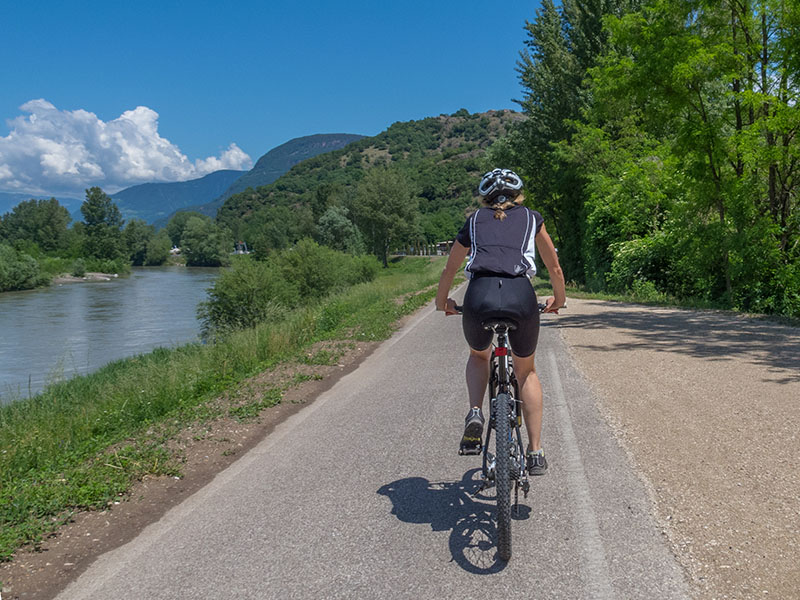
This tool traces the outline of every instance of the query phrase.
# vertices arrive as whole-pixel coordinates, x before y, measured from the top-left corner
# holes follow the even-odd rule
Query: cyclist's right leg
[[[524,421],[528,435],[530,450],[537,451],[541,449],[541,434],[543,407],[543,396],[541,384],[535,369],[534,358],[535,354],[525,357],[518,357],[512,353],[513,357],[514,370],[519,386]]]
[[[543,397],[541,383],[535,369],[534,353],[527,357],[518,357],[512,353],[515,373],[519,386],[523,417],[529,440],[529,444],[527,456],[528,470],[531,475],[543,475],[549,467],[542,451],[541,440],[541,435],[543,408]]]

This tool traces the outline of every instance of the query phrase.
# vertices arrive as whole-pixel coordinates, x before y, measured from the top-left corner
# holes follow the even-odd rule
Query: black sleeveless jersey
[[[495,210],[488,208],[480,208],[468,218],[456,237],[457,241],[470,249],[470,256],[465,270],[468,278],[479,275],[523,276],[531,277],[536,274],[535,257],[535,237],[542,227],[543,219],[540,213],[523,206],[515,206],[505,211],[506,217],[503,221],[494,218]]]

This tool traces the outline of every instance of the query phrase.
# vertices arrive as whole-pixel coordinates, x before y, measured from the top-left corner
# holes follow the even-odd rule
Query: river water
[[[206,298],[206,291],[216,278],[219,270],[211,268],[159,267],[155,268],[135,268],[131,275],[106,282],[69,283],[36,290],[0,294],[0,403],[29,397],[41,391],[48,382],[90,372],[114,360],[147,352],[159,346],[174,346],[198,340],[200,325],[195,313],[198,303]]]

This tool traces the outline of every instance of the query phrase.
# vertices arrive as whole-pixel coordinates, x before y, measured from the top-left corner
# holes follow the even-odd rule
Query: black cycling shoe
[[[546,472],[548,467],[543,450],[536,453],[529,450],[526,454],[526,464],[529,474],[533,476],[544,475]]]
[[[459,455],[475,455],[480,454],[482,447],[482,434],[485,421],[480,408],[472,408],[465,419],[465,429],[460,444]]]

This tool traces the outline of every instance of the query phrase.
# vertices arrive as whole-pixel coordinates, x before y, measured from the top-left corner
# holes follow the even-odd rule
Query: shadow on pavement
[[[480,469],[472,469],[465,474],[460,482],[431,482],[421,477],[404,478],[382,486],[377,493],[388,497],[393,503],[392,514],[405,523],[430,524],[433,531],[450,531],[449,546],[453,561],[466,571],[475,574],[490,574],[502,571],[507,565],[496,554],[496,528],[494,520],[494,495],[475,495],[480,485],[479,477]],[[531,508],[520,504],[516,519],[528,519]]]
[[[649,308],[630,310],[623,304],[618,311],[607,309],[609,303],[602,303],[606,310],[599,314],[571,314],[564,312],[557,323],[563,328],[600,329],[619,329],[632,337],[631,341],[611,346],[601,345],[577,345],[595,351],[630,350],[644,349],[683,353],[700,359],[714,361],[741,360],[766,368],[773,375],[764,381],[786,384],[800,382],[800,329],[762,321],[743,315],[713,311]]]

